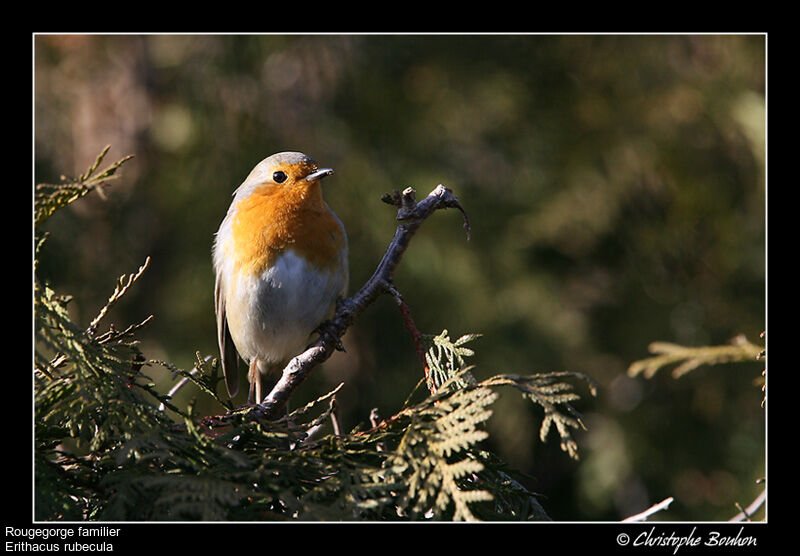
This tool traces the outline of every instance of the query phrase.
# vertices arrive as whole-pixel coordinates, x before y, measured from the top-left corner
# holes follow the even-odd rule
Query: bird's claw
[[[329,319],[321,323],[314,331],[322,337],[324,341],[334,343],[336,351],[346,352],[346,351],[337,332],[335,325]]]

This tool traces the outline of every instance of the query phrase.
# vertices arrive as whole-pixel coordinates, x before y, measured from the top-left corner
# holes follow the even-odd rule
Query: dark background
[[[589,430],[577,435],[582,460],[573,462],[559,448],[554,431],[544,445],[537,439],[541,411],[509,390],[495,403],[487,446],[535,479],[529,482],[554,520],[620,520],[672,495],[676,502],[656,519],[724,521],[757,496],[765,469],[765,416],[759,382],[763,362],[702,367],[677,380],[664,370],[650,380],[626,376],[627,365],[646,356],[652,340],[700,346],[725,343],[740,333],[757,343],[765,323],[765,35],[712,35],[421,35],[216,36],[212,35],[34,36],[35,181],[52,183],[85,170],[107,143],[112,146],[105,163],[133,154],[104,200],[94,193],[51,218],[38,275],[75,299],[71,305],[76,322],[87,324],[104,304],[119,274],[134,272],[150,255],[151,267],[106,321],[122,325],[156,315],[141,336],[144,355],[190,369],[196,352],[216,355],[211,242],[236,188],[257,162],[276,151],[301,150],[337,172],[324,182],[326,199],[345,224],[351,245],[351,293],[369,277],[392,236],[395,211],[380,201],[382,193],[412,185],[421,198],[440,182],[454,190],[471,218],[472,240],[467,242],[457,211],[437,213],[422,226],[402,262],[395,279],[423,333],[483,333],[473,344],[477,379],[498,374],[569,370],[583,372],[599,382],[599,396],[577,402]],[[346,430],[366,420],[373,406],[385,417],[398,410],[422,375],[411,341],[392,299],[382,297],[343,338],[347,353],[336,353],[292,398],[294,407],[345,383],[337,398]],[[146,370],[165,392],[173,384],[169,373],[156,365]],[[184,405],[199,393],[187,387],[176,400]],[[222,410],[201,398],[198,413]]]

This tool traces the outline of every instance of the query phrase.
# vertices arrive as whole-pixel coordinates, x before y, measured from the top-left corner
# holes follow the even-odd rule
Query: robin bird
[[[268,392],[269,380],[294,356],[309,343],[311,334],[333,313],[337,300],[345,295],[349,278],[347,236],[342,223],[322,198],[321,179],[334,173],[331,168],[320,168],[312,158],[299,152],[281,152],[262,160],[235,191],[232,203],[216,234],[213,247],[213,262],[216,275],[215,290],[215,305],[220,358],[228,392],[232,399],[238,391],[238,356],[249,365],[248,378],[250,385],[248,403],[260,403]]]

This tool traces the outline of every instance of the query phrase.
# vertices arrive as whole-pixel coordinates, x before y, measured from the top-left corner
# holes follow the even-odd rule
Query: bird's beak
[[[334,173],[334,170],[331,168],[322,168],[313,172],[305,177],[303,181],[309,182],[313,182],[330,175]]]

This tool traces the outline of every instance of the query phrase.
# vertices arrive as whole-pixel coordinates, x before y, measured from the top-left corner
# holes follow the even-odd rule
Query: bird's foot
[[[325,320],[314,330],[323,340],[334,344],[337,351],[345,352],[346,351],[342,343],[338,333],[338,329],[331,320]]]

